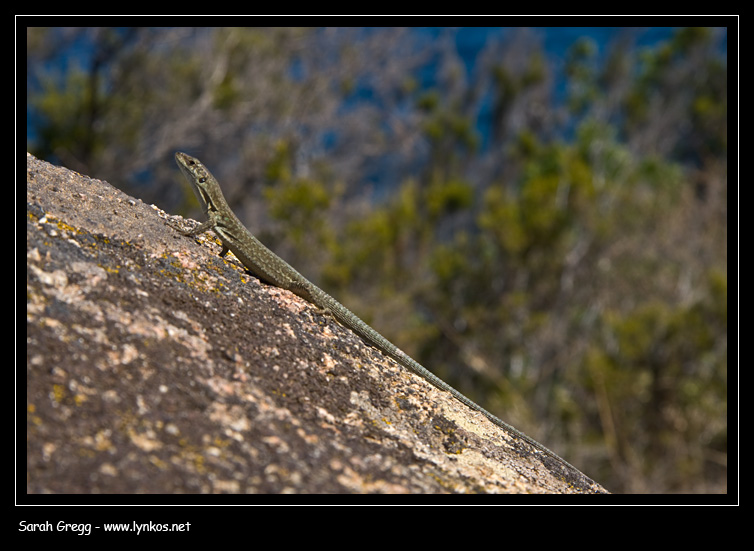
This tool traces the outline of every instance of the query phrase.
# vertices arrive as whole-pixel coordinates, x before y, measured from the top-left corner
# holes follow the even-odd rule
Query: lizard
[[[520,439],[561,466],[576,472],[593,483],[589,478],[549,449],[527,436],[471,400],[410,357],[335,299],[306,278],[257,239],[243,224],[228,205],[217,180],[198,159],[182,152],[175,152],[176,163],[194,191],[208,220],[189,231],[178,230],[186,236],[197,236],[212,229],[222,243],[221,258],[231,250],[248,271],[262,282],[290,291],[314,305],[321,312],[332,316],[341,324],[355,333],[367,343],[406,368],[418,375],[437,388],[450,394],[462,403],[485,416],[493,423],[511,435]]]

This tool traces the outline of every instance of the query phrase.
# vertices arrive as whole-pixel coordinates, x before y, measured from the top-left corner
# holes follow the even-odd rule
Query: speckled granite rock
[[[363,343],[359,338],[292,293],[264,285],[246,273],[235,259],[219,259],[219,247],[210,234],[199,244],[165,225],[166,213],[130,197],[104,182],[27,157],[27,493],[56,493],[602,493],[606,490],[577,471],[561,472],[528,445],[513,438],[483,417]]]

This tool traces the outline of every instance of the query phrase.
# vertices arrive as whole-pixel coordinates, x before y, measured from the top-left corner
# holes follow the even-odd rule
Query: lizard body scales
[[[199,160],[184,153],[177,152],[175,156],[177,164],[195,192],[209,220],[194,229],[183,233],[192,237],[212,229],[222,243],[221,257],[231,250],[250,273],[262,281],[290,291],[331,314],[343,325],[357,334],[365,341],[406,368],[420,376],[439,389],[445,391],[470,408],[483,414],[492,422],[510,434],[524,441],[559,464],[585,476],[556,454],[503,421],[456,390],[406,354],[335,299],[311,282],[252,235],[231,210],[223,195],[218,182]]]

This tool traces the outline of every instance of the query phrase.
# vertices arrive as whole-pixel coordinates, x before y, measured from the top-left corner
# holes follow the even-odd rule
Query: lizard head
[[[191,186],[205,212],[212,210],[217,210],[217,204],[223,197],[215,197],[215,193],[221,193],[218,185],[212,185],[217,183],[212,175],[198,159],[182,152],[176,152],[175,157],[177,164]]]

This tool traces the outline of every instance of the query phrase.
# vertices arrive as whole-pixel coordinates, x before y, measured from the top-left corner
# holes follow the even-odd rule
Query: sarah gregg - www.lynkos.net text
[[[26,532],[62,532],[80,535],[90,535],[93,529],[108,532],[130,532],[138,534],[144,533],[187,532],[190,530],[191,523],[154,523],[156,522],[140,523],[135,522],[127,523],[103,523],[93,526],[92,523],[80,523],[61,521],[54,523],[47,521],[40,523],[36,523],[25,521],[19,521],[19,531]]]

